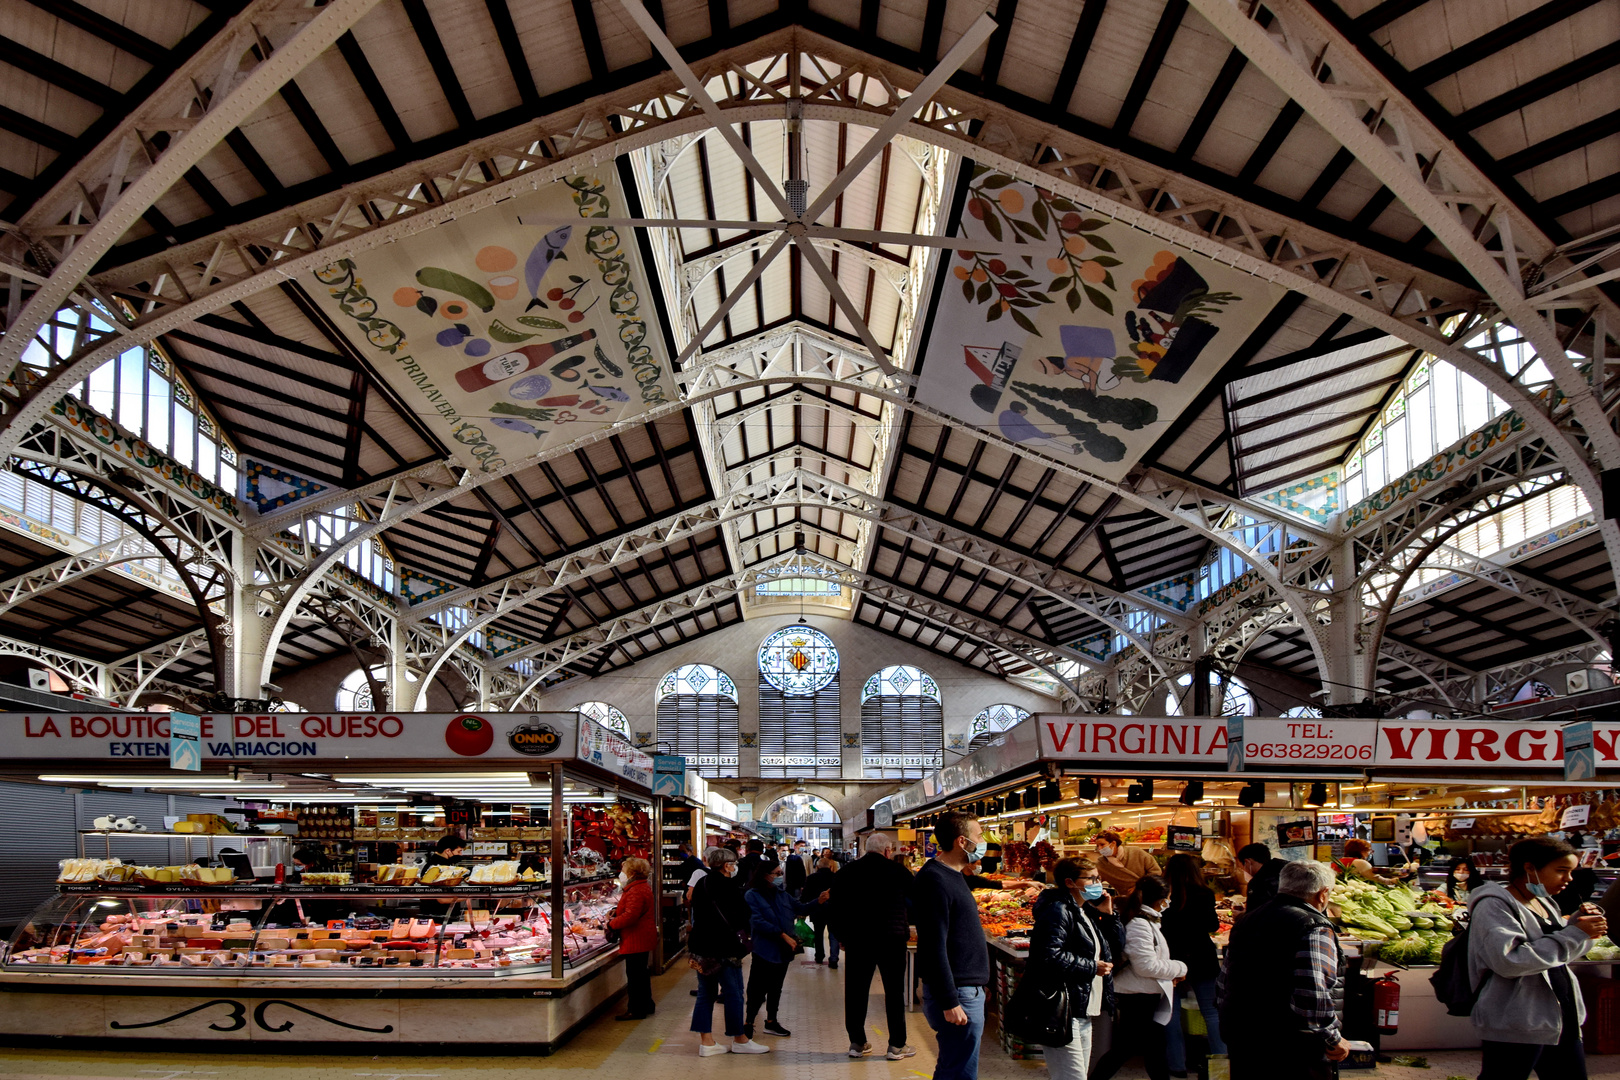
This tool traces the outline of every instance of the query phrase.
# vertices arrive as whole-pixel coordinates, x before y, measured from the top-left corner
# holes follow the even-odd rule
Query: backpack
[[[1429,980],[1435,992],[1436,999],[1445,1006],[1450,1016],[1469,1016],[1490,974],[1488,969],[1477,987],[1469,980],[1468,965],[1470,931],[1466,922],[1461,922],[1454,931],[1452,939],[1444,945],[1438,968]]]

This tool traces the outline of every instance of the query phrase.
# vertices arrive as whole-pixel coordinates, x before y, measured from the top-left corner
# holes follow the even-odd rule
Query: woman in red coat
[[[648,860],[633,857],[625,860],[621,869],[628,880],[608,926],[621,932],[619,950],[624,959],[628,986],[627,1011],[616,1018],[621,1021],[639,1020],[653,1013],[656,1007],[651,994],[649,962],[656,936],[656,906],[649,880],[651,869]]]

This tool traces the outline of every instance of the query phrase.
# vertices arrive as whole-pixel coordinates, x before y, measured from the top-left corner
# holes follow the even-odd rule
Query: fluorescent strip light
[[[61,784],[94,784],[139,787],[176,787],[193,786],[201,782],[212,785],[244,783],[240,780],[228,777],[207,777],[175,778],[172,774],[158,777],[95,776],[87,775],[52,775],[37,776],[41,782]]]

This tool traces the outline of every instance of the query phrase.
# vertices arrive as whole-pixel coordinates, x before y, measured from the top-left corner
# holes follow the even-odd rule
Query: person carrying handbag
[[[724,848],[714,848],[707,855],[709,871],[695,886],[692,900],[693,926],[688,940],[689,964],[698,974],[699,986],[690,1029],[700,1035],[699,1053],[701,1058],[727,1053],[757,1054],[770,1052],[770,1048],[755,1042],[744,1033],[742,961],[750,951],[749,908],[734,878],[738,867],[736,853]],[[722,992],[726,1035],[730,1036],[730,1043],[717,1043],[712,1035],[713,1005]]]
[[[1086,1080],[1092,1045],[1092,1029],[1095,1018],[1114,1009],[1113,958],[1124,950],[1121,924],[1113,909],[1113,898],[1104,891],[1095,863],[1088,859],[1064,858],[1053,869],[1055,887],[1042,893],[1035,906],[1026,973],[1008,1006],[1009,1022],[1017,1034],[1042,1043],[1051,1080]],[[1067,1013],[1067,1030],[1060,1039],[1053,1028],[1061,1025],[1063,1011]],[[1046,1032],[1043,1038],[1029,1038],[1043,1028]]]

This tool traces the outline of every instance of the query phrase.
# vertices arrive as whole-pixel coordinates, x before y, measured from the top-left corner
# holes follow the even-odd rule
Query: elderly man
[[[850,1058],[865,1057],[874,1051],[864,1032],[873,972],[880,973],[885,996],[888,1033],[887,1059],[900,1060],[916,1053],[907,1043],[905,970],[910,932],[908,906],[913,887],[913,874],[893,858],[894,842],[888,834],[874,833],[866,842],[866,853],[833,875],[830,887],[831,927],[846,954],[845,1008]]]
[[[1289,862],[1279,873],[1279,893],[1273,901],[1250,913],[1234,927],[1218,990],[1221,1030],[1230,1051],[1231,1080],[1328,1080],[1336,1074],[1333,1064],[1349,1054],[1333,996],[1342,983],[1343,957],[1333,927],[1323,913],[1336,876],[1330,867],[1316,861]]]

